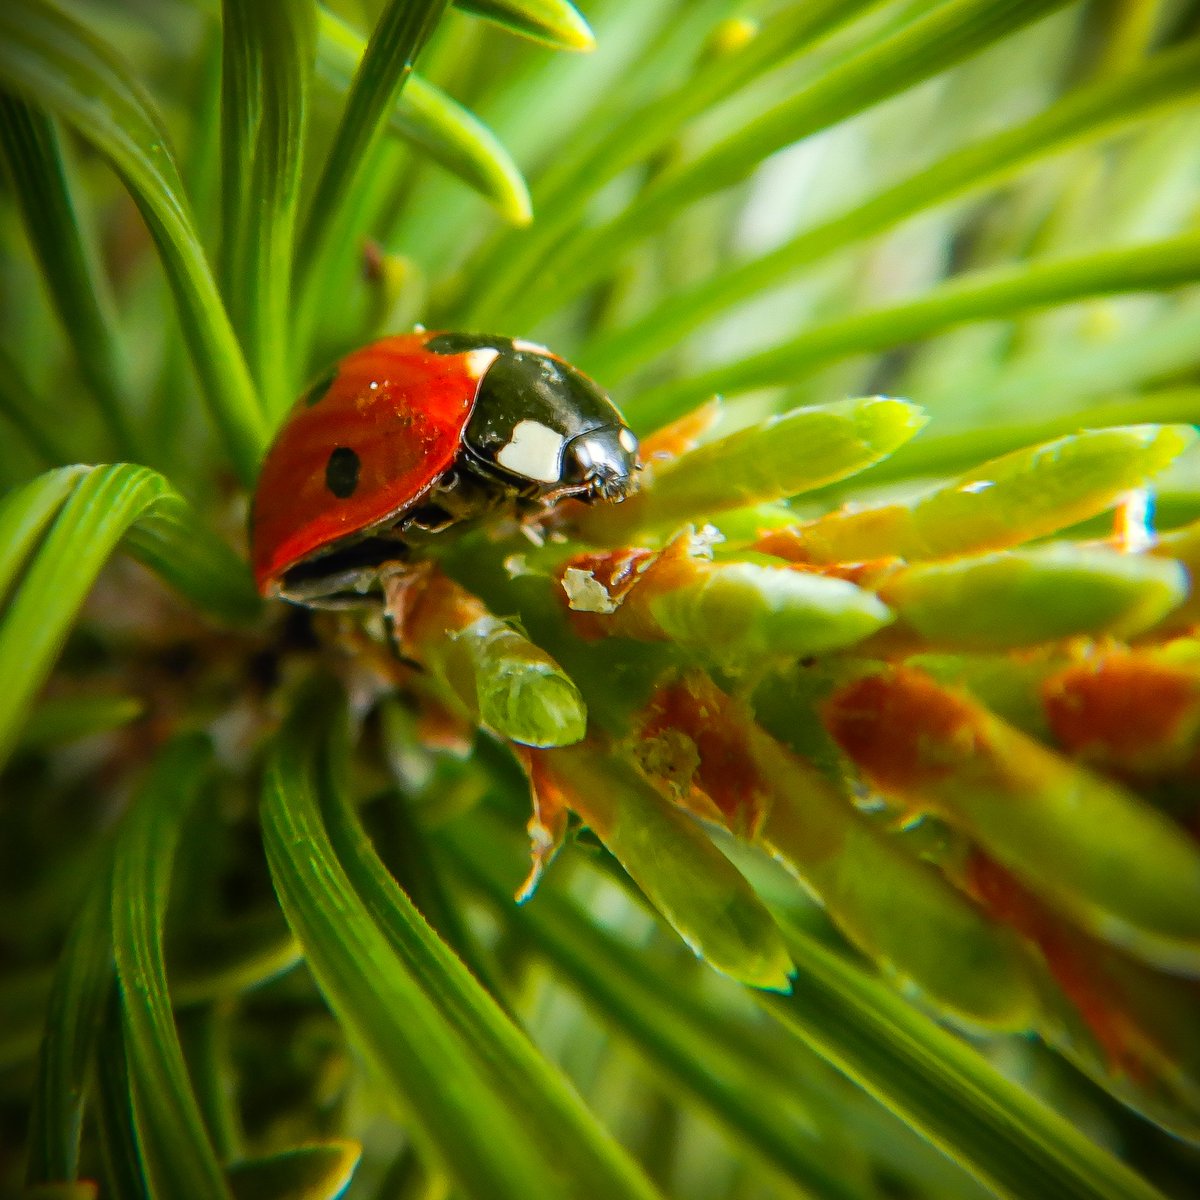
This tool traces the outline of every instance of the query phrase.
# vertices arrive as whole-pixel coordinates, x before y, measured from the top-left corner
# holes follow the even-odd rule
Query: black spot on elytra
[[[330,371],[322,377],[305,393],[304,400],[307,407],[313,407],[324,398],[336,379],[337,373],[336,369]]]
[[[328,490],[339,499],[350,498],[357,488],[361,463],[359,457],[355,451],[347,447],[337,447],[331,453],[326,465],[325,480]]]
[[[447,333],[436,336],[425,343],[425,349],[438,355],[456,355],[483,348],[491,348],[503,352],[511,352],[513,348],[512,339],[500,336],[464,333]]]

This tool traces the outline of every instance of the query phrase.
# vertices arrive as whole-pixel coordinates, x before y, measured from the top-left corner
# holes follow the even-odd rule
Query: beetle
[[[301,396],[282,425],[263,462],[250,513],[251,558],[259,592],[312,607],[341,607],[364,602],[382,570],[419,558],[435,535],[504,507],[527,515],[569,496],[588,502],[620,502],[636,489],[638,441],[609,397],[588,377],[541,345],[509,337],[419,330],[378,340],[349,354]]]

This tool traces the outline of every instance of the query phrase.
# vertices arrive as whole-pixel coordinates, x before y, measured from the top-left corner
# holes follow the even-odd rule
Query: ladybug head
[[[637,437],[623,424],[602,427],[576,436],[565,445],[562,469],[562,483],[568,487],[576,486],[586,489],[584,495],[587,500],[622,501],[637,488],[636,473],[640,468]]]

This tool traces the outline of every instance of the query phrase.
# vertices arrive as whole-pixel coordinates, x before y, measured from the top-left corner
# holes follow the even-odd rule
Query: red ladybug
[[[506,504],[545,505],[561,497],[620,502],[635,489],[638,441],[610,400],[591,380],[541,346],[504,337],[424,331],[382,339],[350,354],[299,398],[265,457],[251,511],[250,532],[254,572],[260,592],[319,608],[363,601],[382,565],[410,560],[428,536]]]

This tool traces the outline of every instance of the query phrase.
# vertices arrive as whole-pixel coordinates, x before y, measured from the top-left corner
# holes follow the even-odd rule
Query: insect
[[[561,497],[618,503],[636,489],[638,441],[606,394],[586,376],[542,346],[507,337],[420,331],[379,340],[349,354],[299,398],[265,457],[251,510],[250,529],[253,568],[260,592],[317,608],[362,604],[382,569],[419,558],[430,537],[507,505],[519,513],[545,510]]]

